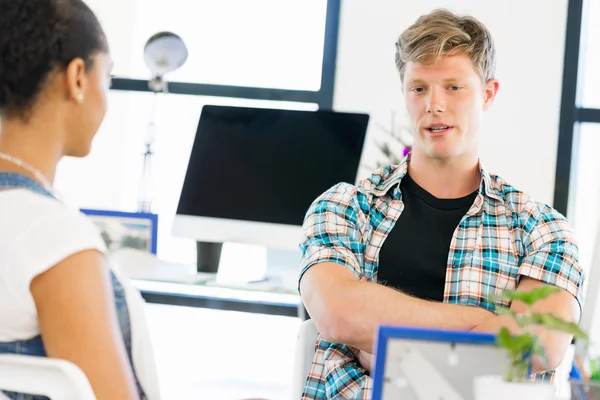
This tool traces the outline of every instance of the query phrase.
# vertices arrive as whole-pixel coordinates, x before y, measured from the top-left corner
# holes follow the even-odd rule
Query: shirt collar
[[[379,197],[383,196],[393,189],[392,196],[396,198],[400,197],[399,186],[401,181],[407,173],[411,155],[410,153],[396,166],[387,167],[374,174],[379,176],[378,182],[374,185],[371,191],[372,194]],[[481,181],[479,193],[491,198],[501,201],[503,199],[501,189],[497,182],[485,169],[480,159],[478,163],[481,175]]]
[[[503,194],[500,186],[497,180],[492,177],[483,166],[481,160],[479,160],[479,167],[482,178],[479,192],[491,198],[493,198],[499,201],[503,201]]]

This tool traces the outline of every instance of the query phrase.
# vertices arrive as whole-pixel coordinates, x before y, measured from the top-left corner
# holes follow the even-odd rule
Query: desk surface
[[[272,291],[252,288],[252,283],[246,287],[234,287],[200,284],[191,284],[139,279],[131,279],[132,283],[138,288],[147,302],[162,304],[210,308],[235,311],[250,312],[299,317],[300,295],[282,291]]]
[[[298,311],[301,301],[296,288],[297,280],[296,271],[292,269],[283,273],[279,271],[263,280],[249,283],[236,283],[236,276],[221,276],[219,281],[216,274],[197,273],[194,266],[165,262],[147,253],[127,249],[111,254],[111,261],[140,291],[147,302],[174,305],[189,306],[290,316],[301,316]]]

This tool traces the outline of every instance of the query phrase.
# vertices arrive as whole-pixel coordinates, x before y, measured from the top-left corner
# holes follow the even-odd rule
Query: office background
[[[110,95],[109,112],[97,138],[91,155],[85,160],[65,160],[59,168],[57,186],[68,201],[82,207],[135,211],[142,165],[143,137],[151,113],[152,95],[147,89],[148,72],[144,65],[142,51],[145,40],[158,31],[170,30],[182,36],[191,52],[185,67],[168,77],[173,93],[160,96],[156,110],[155,212],[159,215],[159,257],[171,262],[195,263],[195,243],[189,239],[172,238],[170,230],[187,164],[186,154],[190,153],[202,104],[248,105],[313,110],[319,108],[370,113],[372,122],[363,158],[364,165],[372,165],[380,156],[375,143],[386,138],[378,124],[388,126],[393,110],[398,110],[398,125],[402,125],[403,109],[400,83],[394,64],[394,42],[400,32],[422,14],[440,6],[475,15],[489,27],[496,41],[498,56],[497,76],[502,85],[495,105],[488,113],[481,142],[481,155],[486,167],[540,201],[552,204],[569,217],[577,232],[581,246],[581,262],[589,270],[600,201],[600,158],[596,154],[600,146],[600,83],[600,26],[591,22],[600,19],[600,2],[593,0],[509,0],[502,2],[467,0],[425,0],[418,2],[387,0],[315,0],[305,1],[257,0],[250,1],[218,0],[189,1],[183,0],[87,0],[88,4],[97,12],[108,34],[118,78]],[[236,326],[235,317],[224,311],[172,308],[152,305],[152,324],[156,331],[158,360],[166,393],[187,390],[201,398],[212,384],[226,378],[209,375],[219,368],[206,368],[205,363],[215,363],[213,348],[226,345],[206,342],[220,339],[236,343],[241,353],[226,363],[230,366],[250,355],[257,365],[240,369],[231,379],[240,384],[240,393],[230,381],[228,392],[276,397],[287,390],[285,375],[291,368],[297,318],[243,314],[239,323],[257,326],[256,331],[219,338],[216,334],[224,326]],[[189,358],[192,351],[187,346],[194,346],[206,359]],[[183,338],[181,346],[168,337],[175,332]],[[272,354],[273,337],[277,337],[278,354]],[[231,322],[216,322],[215,312]],[[361,169],[361,176],[368,174],[368,168]]]

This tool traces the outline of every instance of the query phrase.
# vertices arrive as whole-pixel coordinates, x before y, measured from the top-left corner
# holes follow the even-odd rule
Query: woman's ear
[[[68,65],[66,69],[67,97],[71,100],[79,104],[83,102],[86,85],[86,65],[83,59],[79,58],[74,58]]]

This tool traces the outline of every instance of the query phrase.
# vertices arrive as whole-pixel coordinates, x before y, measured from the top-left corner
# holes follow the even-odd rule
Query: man
[[[414,139],[413,151],[398,165],[382,168],[358,185],[338,184],[318,198],[309,210],[304,223],[305,237],[301,246],[303,254],[299,286],[303,301],[320,332],[315,359],[304,390],[304,399],[338,398],[351,399],[369,398],[372,386],[369,374],[374,335],[379,324],[390,324],[494,332],[505,326],[515,332],[518,328],[510,319],[496,315],[497,305],[509,306],[517,312],[524,309],[523,303],[494,302],[489,296],[501,294],[504,289],[526,291],[545,285],[554,285],[562,290],[536,305],[537,311],[550,312],[569,321],[578,322],[582,305],[583,272],[578,263],[577,245],[564,217],[548,206],[539,203],[483,168],[478,159],[478,142],[483,113],[491,107],[499,88],[499,82],[494,78],[496,59],[494,44],[486,27],[472,17],[462,17],[445,10],[437,10],[421,17],[401,35],[396,45],[396,61]],[[548,366],[536,359],[533,368],[536,373],[554,370],[562,360],[572,337],[552,332],[544,335],[543,343],[549,360]]]

